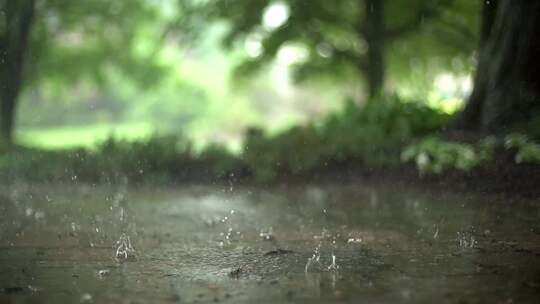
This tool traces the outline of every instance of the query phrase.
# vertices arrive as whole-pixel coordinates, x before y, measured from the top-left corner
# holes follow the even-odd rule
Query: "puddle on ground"
[[[2,188],[0,196],[0,302],[17,303],[193,303],[216,302],[240,303],[267,302],[322,303],[333,302],[366,302],[389,303],[403,302],[480,303],[511,303],[536,302],[540,293],[540,205],[538,201],[507,200],[485,196],[468,196],[356,185],[299,187],[275,189],[202,187],[118,189],[110,187],[11,186]]]

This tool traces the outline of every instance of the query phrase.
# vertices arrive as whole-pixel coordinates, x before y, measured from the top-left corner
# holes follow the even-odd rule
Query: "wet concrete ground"
[[[468,196],[356,184],[337,186],[311,186],[271,189],[196,186],[173,188],[137,187],[43,186],[18,185],[0,188],[0,303],[271,303],[359,303],[537,303],[540,295],[540,201],[515,200],[476,195]],[[117,242],[123,234],[129,238],[134,249],[127,259],[117,255]]]

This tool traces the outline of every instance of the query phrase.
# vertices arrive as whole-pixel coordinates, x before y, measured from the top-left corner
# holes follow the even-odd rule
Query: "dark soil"
[[[512,158],[505,154],[488,163],[467,172],[458,170],[450,170],[440,174],[421,174],[413,164],[405,164],[393,167],[367,167],[358,163],[338,164],[316,171],[310,176],[296,177],[288,177],[284,183],[299,183],[309,181],[320,183],[342,183],[358,181],[374,183],[396,184],[415,187],[467,193],[471,192],[476,193],[496,194],[511,197],[540,198],[540,165],[534,164],[516,164]]]

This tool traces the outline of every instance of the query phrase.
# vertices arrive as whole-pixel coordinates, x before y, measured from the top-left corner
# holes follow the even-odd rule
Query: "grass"
[[[129,141],[148,138],[157,131],[153,125],[147,122],[135,122],[131,123],[111,124],[104,123],[100,124],[74,126],[67,126],[38,129],[24,129],[18,130],[16,134],[17,142],[22,145],[50,150],[77,148],[84,148],[93,149],[112,135],[116,138],[128,140]]]

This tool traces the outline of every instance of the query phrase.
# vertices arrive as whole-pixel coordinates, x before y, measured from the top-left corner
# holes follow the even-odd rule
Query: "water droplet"
[[[34,213],[34,217],[36,220],[40,220],[44,218],[45,218],[45,212],[41,211],[37,211]]]
[[[98,275],[101,279],[102,278],[109,275],[110,274],[110,270],[107,269],[103,269],[98,271]]]
[[[347,243],[361,243],[362,241],[362,239],[360,238],[349,238],[347,241]]]
[[[274,240],[273,231],[273,227],[270,227],[268,231],[260,231],[259,235],[262,239],[267,241]]]
[[[88,293],[84,293],[81,297],[80,302],[83,303],[91,303],[93,299],[92,295],[91,295]]]

